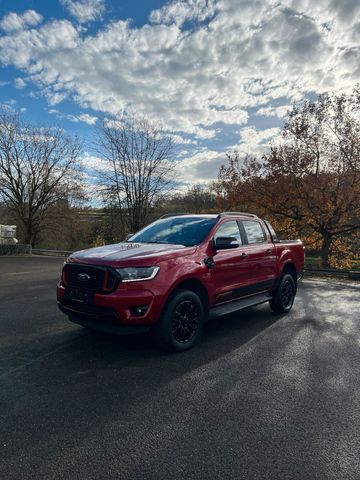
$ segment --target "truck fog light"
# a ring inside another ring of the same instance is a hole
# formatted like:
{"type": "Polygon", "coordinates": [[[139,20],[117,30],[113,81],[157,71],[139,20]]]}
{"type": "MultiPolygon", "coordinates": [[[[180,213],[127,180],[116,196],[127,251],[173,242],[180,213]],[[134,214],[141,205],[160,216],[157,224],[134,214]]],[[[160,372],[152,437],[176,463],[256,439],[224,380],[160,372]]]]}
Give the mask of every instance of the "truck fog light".
{"type": "Polygon", "coordinates": [[[146,305],[144,306],[136,306],[131,308],[132,314],[135,316],[141,316],[145,315],[148,309],[148,306],[146,305]]]}

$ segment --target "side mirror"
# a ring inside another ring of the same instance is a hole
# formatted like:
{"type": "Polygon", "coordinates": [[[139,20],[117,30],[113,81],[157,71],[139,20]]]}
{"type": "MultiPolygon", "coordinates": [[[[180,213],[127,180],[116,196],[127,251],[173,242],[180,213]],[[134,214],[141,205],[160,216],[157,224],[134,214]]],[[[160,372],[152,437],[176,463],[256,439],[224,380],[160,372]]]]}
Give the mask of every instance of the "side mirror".
{"type": "Polygon", "coordinates": [[[239,245],[238,240],[234,237],[218,237],[214,242],[214,246],[215,250],[227,249],[231,249],[239,247],[239,245]]]}
{"type": "Polygon", "coordinates": [[[128,233],[130,234],[127,234],[124,240],[125,242],[129,240],[134,234],[132,233],[128,233]]]}

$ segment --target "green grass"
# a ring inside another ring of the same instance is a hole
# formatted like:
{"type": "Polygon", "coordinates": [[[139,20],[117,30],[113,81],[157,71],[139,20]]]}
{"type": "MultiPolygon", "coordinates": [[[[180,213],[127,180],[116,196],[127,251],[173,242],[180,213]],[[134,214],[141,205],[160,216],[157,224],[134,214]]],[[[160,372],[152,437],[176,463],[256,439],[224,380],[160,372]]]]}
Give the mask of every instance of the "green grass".
{"type": "Polygon", "coordinates": [[[305,268],[320,268],[322,267],[321,262],[321,257],[319,256],[306,256],[305,259],[305,268]]]}
{"type": "Polygon", "coordinates": [[[0,255],[13,255],[30,254],[31,249],[31,245],[17,244],[15,245],[0,245],[0,255]]]}
{"type": "MultiPolygon", "coordinates": [[[[305,268],[322,268],[321,261],[321,257],[319,256],[306,256],[305,261],[305,268]]],[[[352,263],[350,270],[360,270],[360,261],[356,260],[352,263]]]]}

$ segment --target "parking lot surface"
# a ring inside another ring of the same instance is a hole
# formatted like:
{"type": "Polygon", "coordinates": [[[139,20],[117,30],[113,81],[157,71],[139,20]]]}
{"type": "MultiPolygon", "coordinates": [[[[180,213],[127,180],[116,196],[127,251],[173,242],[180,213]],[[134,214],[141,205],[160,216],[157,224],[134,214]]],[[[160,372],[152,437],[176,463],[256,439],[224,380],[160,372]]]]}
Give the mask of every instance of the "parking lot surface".
{"type": "Polygon", "coordinates": [[[201,342],[192,350],[179,354],[167,354],[156,350],[146,336],[114,337],[96,335],[68,322],[56,306],[55,289],[63,259],[40,257],[0,257],[0,479],[7,479],[215,479],[294,479],[359,480],[360,473],[360,284],[306,279],[302,282],[292,312],[284,316],[275,316],[266,305],[231,315],[208,324],[201,342]]]}

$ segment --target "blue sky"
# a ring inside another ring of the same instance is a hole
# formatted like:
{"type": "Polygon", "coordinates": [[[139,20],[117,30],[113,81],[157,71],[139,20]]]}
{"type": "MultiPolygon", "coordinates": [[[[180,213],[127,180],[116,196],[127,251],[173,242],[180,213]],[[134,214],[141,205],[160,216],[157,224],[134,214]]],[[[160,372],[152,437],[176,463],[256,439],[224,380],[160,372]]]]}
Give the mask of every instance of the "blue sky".
{"type": "Polygon", "coordinates": [[[163,125],[165,130],[175,138],[179,180],[187,184],[215,179],[226,152],[237,150],[243,153],[260,154],[276,139],[287,112],[293,103],[306,97],[329,91],[348,90],[358,83],[360,74],[360,0],[203,0],[146,1],[82,0],[3,0],[0,4],[0,103],[21,112],[28,120],[61,125],[67,132],[78,134],[84,141],[84,163],[90,168],[101,163],[92,147],[96,128],[104,119],[135,112],[163,125]]]}

